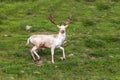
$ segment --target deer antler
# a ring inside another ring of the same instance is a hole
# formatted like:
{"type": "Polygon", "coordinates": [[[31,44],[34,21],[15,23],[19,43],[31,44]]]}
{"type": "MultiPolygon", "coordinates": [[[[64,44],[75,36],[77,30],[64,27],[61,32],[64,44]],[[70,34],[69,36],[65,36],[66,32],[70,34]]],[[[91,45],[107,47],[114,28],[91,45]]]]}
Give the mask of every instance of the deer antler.
{"type": "Polygon", "coordinates": [[[63,24],[67,25],[70,24],[73,16],[72,13],[68,18],[68,20],[63,24]]]}
{"type": "Polygon", "coordinates": [[[49,16],[49,20],[54,24],[57,25],[54,21],[54,17],[51,13],[49,16]]]}

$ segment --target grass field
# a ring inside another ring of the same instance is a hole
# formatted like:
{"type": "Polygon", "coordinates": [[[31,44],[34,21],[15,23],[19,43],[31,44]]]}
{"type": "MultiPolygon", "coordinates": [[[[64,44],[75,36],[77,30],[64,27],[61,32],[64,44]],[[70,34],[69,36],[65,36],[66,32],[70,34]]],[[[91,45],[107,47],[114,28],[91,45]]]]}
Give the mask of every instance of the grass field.
{"type": "Polygon", "coordinates": [[[0,80],[120,80],[120,0],[0,0],[0,80]],[[41,57],[43,62],[42,66],[37,66],[32,59],[29,49],[32,47],[31,45],[27,46],[25,45],[28,37],[33,34],[40,34],[44,33],[51,34],[58,33],[58,28],[54,25],[48,20],[48,16],[50,13],[54,14],[56,23],[63,23],[67,19],[70,14],[74,14],[72,22],[67,29],[67,35],[66,42],[64,45],[67,59],[65,61],[59,60],[62,54],[61,50],[57,49],[55,51],[55,64],[49,63],[51,59],[50,49],[41,50],[40,48],[38,52],[41,57]],[[27,25],[33,26],[30,31],[26,31],[24,27],[27,25]],[[74,56],[69,56],[72,54],[74,56]]]}

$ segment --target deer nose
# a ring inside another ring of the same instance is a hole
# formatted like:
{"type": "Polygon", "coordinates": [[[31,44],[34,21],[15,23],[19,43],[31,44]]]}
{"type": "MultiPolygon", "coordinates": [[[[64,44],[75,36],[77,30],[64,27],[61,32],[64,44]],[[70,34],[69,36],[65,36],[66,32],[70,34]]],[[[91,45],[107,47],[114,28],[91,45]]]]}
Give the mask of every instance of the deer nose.
{"type": "Polygon", "coordinates": [[[61,29],[61,33],[64,33],[66,31],[62,30],[61,29]]]}

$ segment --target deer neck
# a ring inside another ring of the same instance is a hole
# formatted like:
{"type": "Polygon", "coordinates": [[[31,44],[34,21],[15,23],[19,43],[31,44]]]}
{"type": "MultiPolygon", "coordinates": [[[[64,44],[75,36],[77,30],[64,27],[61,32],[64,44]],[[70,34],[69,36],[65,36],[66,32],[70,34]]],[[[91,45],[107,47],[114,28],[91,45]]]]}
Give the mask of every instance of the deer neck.
{"type": "Polygon", "coordinates": [[[66,32],[63,33],[59,32],[58,37],[58,39],[64,41],[66,37],[66,32]]]}

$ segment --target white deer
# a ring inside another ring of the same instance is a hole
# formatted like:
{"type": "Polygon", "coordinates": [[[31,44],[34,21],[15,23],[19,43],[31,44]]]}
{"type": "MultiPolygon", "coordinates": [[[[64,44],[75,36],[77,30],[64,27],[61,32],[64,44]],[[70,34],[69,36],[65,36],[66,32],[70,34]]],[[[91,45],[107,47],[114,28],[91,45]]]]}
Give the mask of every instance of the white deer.
{"type": "Polygon", "coordinates": [[[59,28],[59,33],[58,34],[46,35],[42,34],[44,35],[39,34],[35,35],[32,35],[32,36],[28,38],[27,43],[27,44],[32,43],[30,44],[34,45],[32,49],[30,51],[32,56],[35,61],[38,60],[40,60],[40,56],[37,54],[36,50],[39,48],[43,48],[43,47],[47,48],[51,48],[52,62],[53,64],[54,62],[54,52],[55,48],[60,48],[61,49],[63,53],[63,58],[62,56],[63,60],[66,59],[65,54],[64,48],[61,46],[64,41],[66,37],[66,29],[71,21],[72,17],[72,15],[70,15],[70,16],[67,21],[66,21],[64,25],[59,25],[54,22],[53,14],[52,16],[50,13],[49,18],[49,20],[59,28]],[[36,54],[37,60],[35,57],[36,54]]]}

